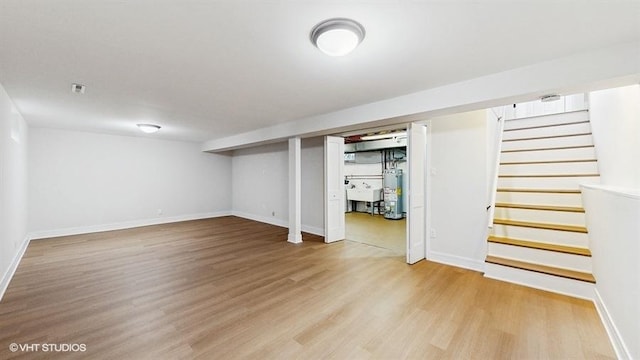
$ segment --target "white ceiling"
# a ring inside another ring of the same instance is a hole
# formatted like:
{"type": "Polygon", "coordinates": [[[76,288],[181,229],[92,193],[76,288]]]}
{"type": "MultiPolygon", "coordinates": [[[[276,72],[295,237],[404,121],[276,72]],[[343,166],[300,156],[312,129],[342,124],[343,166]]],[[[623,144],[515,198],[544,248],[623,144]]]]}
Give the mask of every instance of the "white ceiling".
{"type": "Polygon", "coordinates": [[[30,126],[63,128],[110,133],[140,135],[134,124],[142,122],[157,123],[164,128],[154,137],[195,141],[214,139],[414,92],[615,44],[640,41],[640,1],[555,1],[494,0],[408,1],[398,0],[357,1],[337,0],[329,1],[147,0],[0,0],[0,81],[30,126]],[[350,17],[364,25],[367,34],[363,44],[347,57],[334,58],[324,55],[309,43],[309,32],[315,24],[330,17],[350,17]],[[72,94],[69,88],[75,82],[88,85],[85,95],[72,94]]]}

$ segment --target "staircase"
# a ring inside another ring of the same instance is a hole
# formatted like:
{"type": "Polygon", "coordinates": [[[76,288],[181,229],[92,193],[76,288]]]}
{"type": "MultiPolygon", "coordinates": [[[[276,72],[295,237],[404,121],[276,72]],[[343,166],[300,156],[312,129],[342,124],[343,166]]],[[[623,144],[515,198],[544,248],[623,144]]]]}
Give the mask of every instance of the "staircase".
{"type": "Polygon", "coordinates": [[[493,228],[488,238],[488,251],[486,259],[485,276],[578,297],[592,299],[595,279],[591,273],[591,253],[588,247],[588,237],[579,184],[600,182],[596,157],[587,110],[564,113],[511,120],[505,122],[502,142],[493,228]]]}

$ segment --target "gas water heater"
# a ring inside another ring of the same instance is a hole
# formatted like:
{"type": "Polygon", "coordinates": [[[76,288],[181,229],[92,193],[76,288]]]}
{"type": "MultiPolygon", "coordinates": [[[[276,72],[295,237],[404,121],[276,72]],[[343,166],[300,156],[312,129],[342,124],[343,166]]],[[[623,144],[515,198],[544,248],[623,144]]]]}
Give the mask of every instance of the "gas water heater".
{"type": "Polygon", "coordinates": [[[384,217],[388,219],[403,219],[403,210],[402,206],[403,202],[402,197],[402,178],[403,174],[401,169],[386,169],[383,174],[384,179],[383,180],[384,206],[385,208],[384,217]]]}

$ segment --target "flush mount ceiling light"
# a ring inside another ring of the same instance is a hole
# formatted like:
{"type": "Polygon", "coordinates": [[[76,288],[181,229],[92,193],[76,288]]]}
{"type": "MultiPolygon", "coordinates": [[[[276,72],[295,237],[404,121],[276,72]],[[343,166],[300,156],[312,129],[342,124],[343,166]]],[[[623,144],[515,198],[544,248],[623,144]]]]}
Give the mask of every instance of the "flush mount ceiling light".
{"type": "Polygon", "coordinates": [[[388,139],[397,138],[405,138],[407,137],[406,132],[390,132],[392,133],[378,134],[362,136],[360,139],[365,141],[372,140],[388,139]]]}
{"type": "Polygon", "coordinates": [[[342,56],[346,55],[355,49],[365,37],[365,30],[363,26],[357,22],[353,20],[345,18],[333,18],[324,21],[316,25],[312,30],[310,36],[311,41],[316,47],[329,56],[342,56]]]}
{"type": "Polygon", "coordinates": [[[74,82],[71,86],[71,90],[73,93],[80,94],[84,94],[86,89],[86,86],[81,84],[75,83],[74,82]]]}
{"type": "Polygon", "coordinates": [[[159,131],[161,127],[157,125],[151,124],[137,124],[138,128],[145,133],[155,133],[159,131]]]}
{"type": "Polygon", "coordinates": [[[549,95],[545,95],[540,98],[541,102],[551,102],[556,101],[561,99],[561,95],[557,94],[547,94],[549,95]]]}

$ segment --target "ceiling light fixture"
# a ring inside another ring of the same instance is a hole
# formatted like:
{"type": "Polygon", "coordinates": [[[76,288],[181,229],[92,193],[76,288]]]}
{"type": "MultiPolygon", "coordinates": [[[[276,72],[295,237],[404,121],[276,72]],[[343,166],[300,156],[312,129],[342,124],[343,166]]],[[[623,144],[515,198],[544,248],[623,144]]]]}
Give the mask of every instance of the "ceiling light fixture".
{"type": "Polygon", "coordinates": [[[73,83],[71,87],[71,91],[74,93],[80,94],[84,94],[86,89],[86,86],[81,84],[73,83]]]}
{"type": "Polygon", "coordinates": [[[551,102],[556,101],[561,99],[561,95],[557,94],[547,94],[549,95],[545,95],[540,98],[541,102],[551,102]]]}
{"type": "Polygon", "coordinates": [[[137,124],[138,128],[145,133],[152,134],[150,133],[155,133],[159,131],[161,127],[157,125],[151,124],[137,124]]]}
{"type": "Polygon", "coordinates": [[[365,141],[372,140],[388,139],[397,138],[405,138],[407,137],[406,132],[390,132],[392,133],[378,134],[363,136],[360,139],[365,141]]]}
{"type": "Polygon", "coordinates": [[[345,18],[333,18],[324,21],[316,25],[312,30],[310,36],[311,41],[316,47],[329,56],[342,56],[346,55],[352,51],[361,43],[365,36],[365,30],[363,26],[357,22],[353,20],[345,18]]]}

